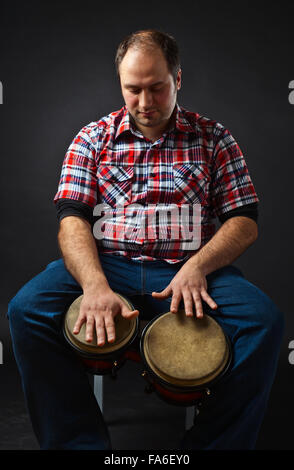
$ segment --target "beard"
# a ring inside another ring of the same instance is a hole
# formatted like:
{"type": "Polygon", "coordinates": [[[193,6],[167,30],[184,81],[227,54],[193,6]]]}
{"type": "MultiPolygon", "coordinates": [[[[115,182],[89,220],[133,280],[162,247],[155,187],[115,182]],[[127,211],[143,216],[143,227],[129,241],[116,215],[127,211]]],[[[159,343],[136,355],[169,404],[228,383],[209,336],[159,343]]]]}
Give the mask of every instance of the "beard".
{"type": "Polygon", "coordinates": [[[135,123],[137,123],[142,126],[149,127],[156,127],[163,123],[164,121],[168,119],[169,118],[164,119],[164,117],[160,115],[158,115],[158,111],[154,111],[150,117],[146,116],[145,117],[142,113],[136,112],[136,113],[134,117],[135,123]]]}
{"type": "Polygon", "coordinates": [[[173,113],[167,113],[169,112],[164,113],[155,109],[151,115],[149,116],[145,116],[141,113],[143,112],[135,111],[129,111],[132,120],[135,125],[141,126],[150,128],[163,126],[167,125],[167,124],[173,115],[173,113]]]}
{"type": "Polygon", "coordinates": [[[139,129],[142,128],[160,128],[164,129],[166,125],[168,128],[174,124],[175,118],[176,104],[176,100],[172,112],[167,109],[163,110],[159,110],[156,108],[151,108],[150,111],[151,112],[150,116],[146,116],[136,109],[131,111],[128,109],[132,123],[139,129]]]}

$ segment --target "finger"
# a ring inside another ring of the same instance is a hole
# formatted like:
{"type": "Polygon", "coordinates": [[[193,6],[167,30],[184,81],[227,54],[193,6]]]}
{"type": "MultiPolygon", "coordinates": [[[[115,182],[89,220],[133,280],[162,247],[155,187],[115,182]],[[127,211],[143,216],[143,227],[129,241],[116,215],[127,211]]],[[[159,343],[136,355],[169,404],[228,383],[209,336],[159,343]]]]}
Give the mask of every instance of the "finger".
{"type": "Polygon", "coordinates": [[[191,293],[190,292],[188,293],[184,293],[183,296],[184,303],[185,309],[185,313],[187,317],[193,317],[193,301],[191,293]]]}
{"type": "Polygon", "coordinates": [[[203,318],[203,307],[201,298],[199,294],[195,294],[194,292],[193,296],[194,304],[195,304],[196,316],[198,318],[203,318]]]}
{"type": "Polygon", "coordinates": [[[78,334],[80,331],[81,327],[86,320],[86,317],[83,315],[79,315],[74,326],[73,331],[74,334],[78,334]]]}
{"type": "Polygon", "coordinates": [[[105,331],[104,318],[98,317],[100,318],[96,318],[96,329],[97,345],[99,346],[103,346],[105,343],[105,331]]]}
{"type": "MultiPolygon", "coordinates": [[[[107,338],[109,343],[113,343],[115,340],[115,324],[112,316],[110,316],[105,318],[105,327],[107,335],[107,338]]],[[[97,337],[98,339],[98,334],[97,329],[96,327],[97,337]]]]}
{"type": "Polygon", "coordinates": [[[94,321],[94,318],[91,314],[91,316],[88,316],[87,319],[86,327],[85,338],[87,342],[92,342],[93,340],[94,321]]]}
{"type": "Polygon", "coordinates": [[[159,299],[164,299],[169,297],[172,293],[172,288],[169,286],[162,291],[160,292],[152,292],[152,296],[159,299]]]}
{"type": "Polygon", "coordinates": [[[201,292],[201,295],[203,299],[212,309],[216,309],[217,308],[217,304],[216,303],[209,295],[206,290],[203,289],[201,292]]]}
{"type": "Polygon", "coordinates": [[[170,309],[171,313],[177,313],[178,311],[179,306],[181,299],[181,295],[173,293],[170,309]]]}

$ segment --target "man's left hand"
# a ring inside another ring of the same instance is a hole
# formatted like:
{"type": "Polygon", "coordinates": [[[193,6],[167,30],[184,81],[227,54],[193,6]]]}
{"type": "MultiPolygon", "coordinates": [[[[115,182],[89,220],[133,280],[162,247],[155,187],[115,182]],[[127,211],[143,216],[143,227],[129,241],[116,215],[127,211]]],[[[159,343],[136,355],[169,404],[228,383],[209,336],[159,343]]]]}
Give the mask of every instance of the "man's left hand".
{"type": "Polygon", "coordinates": [[[172,299],[170,309],[171,313],[177,313],[181,300],[183,299],[186,316],[191,317],[193,316],[193,308],[195,305],[195,309],[197,318],[203,318],[203,307],[202,303],[203,299],[212,309],[217,309],[217,304],[209,295],[207,291],[207,283],[206,278],[200,268],[188,263],[185,263],[180,270],[179,270],[170,283],[162,292],[152,292],[152,296],[160,300],[164,300],[172,295],[172,299]]]}

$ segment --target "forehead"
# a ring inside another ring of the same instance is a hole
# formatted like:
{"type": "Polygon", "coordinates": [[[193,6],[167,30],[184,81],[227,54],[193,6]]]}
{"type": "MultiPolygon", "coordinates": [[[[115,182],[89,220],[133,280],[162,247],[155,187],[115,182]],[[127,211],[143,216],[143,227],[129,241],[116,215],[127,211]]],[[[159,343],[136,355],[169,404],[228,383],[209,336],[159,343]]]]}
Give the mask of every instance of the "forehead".
{"type": "Polygon", "coordinates": [[[121,82],[123,83],[127,82],[136,84],[147,83],[154,81],[163,81],[167,79],[170,74],[166,60],[161,50],[157,48],[146,50],[130,48],[125,55],[120,65],[119,69],[121,82]]]}

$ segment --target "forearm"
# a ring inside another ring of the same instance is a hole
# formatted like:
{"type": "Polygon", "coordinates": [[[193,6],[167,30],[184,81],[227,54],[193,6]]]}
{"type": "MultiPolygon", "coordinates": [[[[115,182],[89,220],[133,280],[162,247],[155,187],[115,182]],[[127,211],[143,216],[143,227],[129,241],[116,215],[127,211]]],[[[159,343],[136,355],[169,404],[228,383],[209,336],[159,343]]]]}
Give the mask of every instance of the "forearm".
{"type": "Polygon", "coordinates": [[[81,286],[84,291],[86,290],[109,287],[107,280],[100,262],[95,241],[92,233],[90,224],[85,219],[74,216],[69,216],[61,219],[58,237],[58,243],[67,269],[81,286]]]}
{"type": "Polygon", "coordinates": [[[205,245],[194,255],[186,262],[201,269],[205,276],[222,267],[230,264],[235,260],[257,239],[258,231],[256,222],[250,218],[237,216],[228,219],[219,229],[209,242],[205,245]]]}

